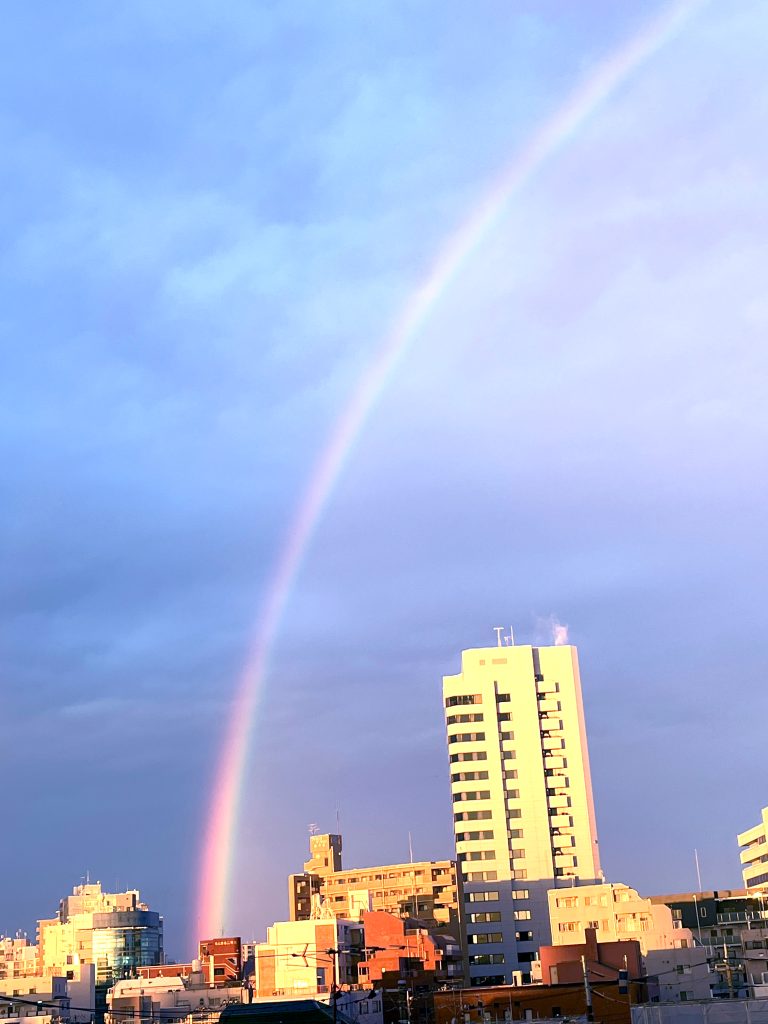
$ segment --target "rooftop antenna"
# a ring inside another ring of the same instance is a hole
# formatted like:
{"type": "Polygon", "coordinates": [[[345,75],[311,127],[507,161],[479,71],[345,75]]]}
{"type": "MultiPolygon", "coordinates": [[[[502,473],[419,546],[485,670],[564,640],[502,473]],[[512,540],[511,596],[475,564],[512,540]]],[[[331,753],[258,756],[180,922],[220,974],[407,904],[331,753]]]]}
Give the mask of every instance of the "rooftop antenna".
{"type": "Polygon", "coordinates": [[[694,849],[695,864],[696,868],[698,886],[698,890],[701,894],[702,890],[703,892],[702,887],[700,869],[698,854],[697,849],[694,849]]]}
{"type": "Polygon", "coordinates": [[[336,809],[336,822],[337,834],[339,835],[341,834],[340,827],[340,808],[337,802],[336,809]]]}
{"type": "Polygon", "coordinates": [[[504,642],[506,646],[514,646],[514,634],[513,629],[514,628],[510,627],[509,634],[504,638],[504,642]]]}
{"type": "Polygon", "coordinates": [[[310,836],[316,835],[319,831],[318,825],[314,823],[310,823],[308,826],[308,831],[310,836]]]}
{"type": "Polygon", "coordinates": [[[497,639],[497,646],[500,647],[502,646],[502,636],[504,629],[503,625],[498,627],[493,627],[494,632],[495,631],[497,639]]]}

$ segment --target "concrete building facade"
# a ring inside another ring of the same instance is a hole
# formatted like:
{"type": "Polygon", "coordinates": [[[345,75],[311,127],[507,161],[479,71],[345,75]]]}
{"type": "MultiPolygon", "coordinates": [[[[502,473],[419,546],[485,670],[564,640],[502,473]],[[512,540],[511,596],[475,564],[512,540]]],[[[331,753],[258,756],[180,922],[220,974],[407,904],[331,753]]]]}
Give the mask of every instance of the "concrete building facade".
{"type": "Polygon", "coordinates": [[[358,984],[357,966],[363,953],[363,930],[360,922],[337,919],[330,911],[322,916],[308,921],[278,922],[268,928],[266,941],[253,945],[254,965],[252,985],[255,998],[293,997],[314,998],[331,993],[333,988],[358,984]]]}
{"type": "Polygon", "coordinates": [[[768,807],[764,807],[761,812],[761,822],[737,836],[737,841],[741,850],[740,855],[744,884],[747,889],[753,891],[768,892],[768,807]]]}
{"type": "Polygon", "coordinates": [[[574,646],[537,647],[507,645],[462,651],[460,674],[443,677],[443,693],[456,847],[465,902],[466,937],[471,985],[493,985],[528,980],[539,946],[551,942],[547,890],[600,879],[600,869],[591,781],[577,653],[574,646]]]}
{"type": "Polygon", "coordinates": [[[358,920],[365,911],[380,911],[400,917],[420,919],[432,931],[445,931],[461,941],[461,883],[456,863],[449,860],[412,862],[343,870],[341,859],[341,835],[327,834],[310,836],[310,858],[304,865],[304,873],[289,875],[289,920],[308,920],[312,914],[313,898],[320,897],[338,918],[358,920]]]}
{"type": "Polygon", "coordinates": [[[18,934],[13,937],[5,936],[0,937],[0,980],[32,976],[38,974],[38,947],[29,941],[26,935],[18,934]]]}
{"type": "Polygon", "coordinates": [[[692,931],[675,919],[670,908],[639,896],[637,891],[622,883],[600,883],[550,891],[548,896],[553,945],[583,943],[588,929],[593,929],[599,942],[637,939],[644,957],[650,950],[691,948],[694,943],[692,931]]]}

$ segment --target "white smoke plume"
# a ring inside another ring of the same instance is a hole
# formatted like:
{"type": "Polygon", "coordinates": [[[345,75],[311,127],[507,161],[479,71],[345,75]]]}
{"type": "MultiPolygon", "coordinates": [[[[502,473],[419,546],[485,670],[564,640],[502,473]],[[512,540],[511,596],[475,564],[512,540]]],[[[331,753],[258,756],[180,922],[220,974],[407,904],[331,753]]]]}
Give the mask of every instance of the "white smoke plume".
{"type": "Polygon", "coordinates": [[[555,646],[567,645],[569,642],[569,634],[568,625],[560,623],[554,616],[551,621],[552,640],[555,646]]]}

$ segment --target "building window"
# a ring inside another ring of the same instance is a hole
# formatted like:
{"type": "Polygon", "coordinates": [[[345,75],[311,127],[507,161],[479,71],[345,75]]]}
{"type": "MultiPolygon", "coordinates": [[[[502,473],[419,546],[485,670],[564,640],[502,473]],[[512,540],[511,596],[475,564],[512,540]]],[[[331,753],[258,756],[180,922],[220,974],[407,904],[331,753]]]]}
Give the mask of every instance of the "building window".
{"type": "Polygon", "coordinates": [[[472,800],[481,800],[490,798],[490,791],[486,790],[482,790],[480,791],[461,791],[453,794],[452,798],[454,802],[458,802],[472,800]]]}
{"type": "Polygon", "coordinates": [[[484,892],[470,893],[466,895],[465,900],[467,902],[477,902],[494,901],[499,899],[499,891],[486,891],[484,892]]]}
{"type": "Polygon", "coordinates": [[[487,760],[487,752],[483,751],[467,751],[450,755],[450,762],[453,763],[469,761],[487,760]]]}
{"type": "Polygon", "coordinates": [[[464,811],[454,814],[454,819],[456,822],[474,820],[490,820],[492,815],[491,810],[478,810],[476,811],[464,811]]]}
{"type": "Polygon", "coordinates": [[[522,920],[531,920],[532,914],[530,910],[521,909],[515,911],[515,919],[519,921],[522,920]]]}
{"type": "Polygon", "coordinates": [[[477,781],[486,780],[489,778],[489,772],[486,770],[482,771],[472,771],[455,773],[451,775],[451,782],[477,781]]]}
{"type": "Polygon", "coordinates": [[[448,736],[448,744],[466,742],[480,742],[485,741],[485,732],[473,732],[471,733],[459,733],[448,736]]]}
{"type": "Polygon", "coordinates": [[[483,912],[483,913],[469,914],[469,923],[473,924],[482,923],[493,923],[501,921],[501,914],[498,912],[483,912]]]}
{"type": "Polygon", "coordinates": [[[470,872],[462,877],[464,881],[474,882],[495,881],[497,880],[497,871],[494,870],[488,871],[470,872]]]}
{"type": "Polygon", "coordinates": [[[519,818],[523,815],[520,808],[514,808],[508,810],[507,814],[508,818],[519,818]]]}
{"type": "Polygon", "coordinates": [[[516,941],[533,941],[533,931],[516,931],[516,941]]]}
{"type": "Polygon", "coordinates": [[[450,708],[460,706],[478,704],[482,703],[482,697],[479,693],[472,695],[465,695],[453,696],[446,698],[445,703],[446,708],[450,708]]]}
{"type": "Polygon", "coordinates": [[[475,965],[504,964],[504,954],[500,953],[495,953],[491,954],[480,954],[468,957],[470,965],[475,965]]]}
{"type": "Polygon", "coordinates": [[[503,942],[503,933],[499,932],[490,932],[486,933],[472,933],[468,934],[467,939],[470,944],[484,944],[499,943],[503,942]]]}
{"type": "Polygon", "coordinates": [[[512,899],[517,900],[527,900],[529,897],[529,889],[518,889],[512,891],[512,899]]]}
{"type": "Polygon", "coordinates": [[[449,715],[446,721],[448,725],[467,723],[483,722],[484,718],[483,713],[463,713],[461,714],[457,714],[449,715]]]}

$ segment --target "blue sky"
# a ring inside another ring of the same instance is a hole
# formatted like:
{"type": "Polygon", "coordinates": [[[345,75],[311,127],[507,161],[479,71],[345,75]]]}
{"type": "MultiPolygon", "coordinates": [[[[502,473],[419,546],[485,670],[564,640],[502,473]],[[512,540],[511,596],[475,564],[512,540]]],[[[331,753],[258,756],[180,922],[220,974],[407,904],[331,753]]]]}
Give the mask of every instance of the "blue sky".
{"type": "MultiPolygon", "coordinates": [[[[2,462],[0,688],[4,816],[15,838],[0,848],[0,931],[33,926],[87,870],[106,884],[136,885],[166,918],[169,953],[186,957],[198,849],[217,747],[273,559],[313,464],[358,379],[437,253],[536,128],[601,61],[665,6],[656,2],[298,2],[129,4],[107,11],[97,3],[7,5],[0,75],[2,280],[0,410],[2,462]]],[[[249,938],[286,913],[285,875],[303,862],[308,822],[332,830],[339,807],[348,863],[405,859],[409,829],[419,858],[451,854],[450,818],[439,679],[457,668],[461,648],[493,642],[492,626],[511,623],[520,641],[548,642],[552,620],[566,623],[580,650],[603,864],[608,876],[652,893],[693,887],[695,846],[707,888],[740,882],[735,833],[753,823],[766,801],[761,766],[765,698],[766,260],[766,15],[761,3],[705,4],[674,39],[636,71],[520,194],[446,294],[368,420],[316,534],[281,628],[251,760],[235,869],[237,906],[227,926],[249,938]]]]}

